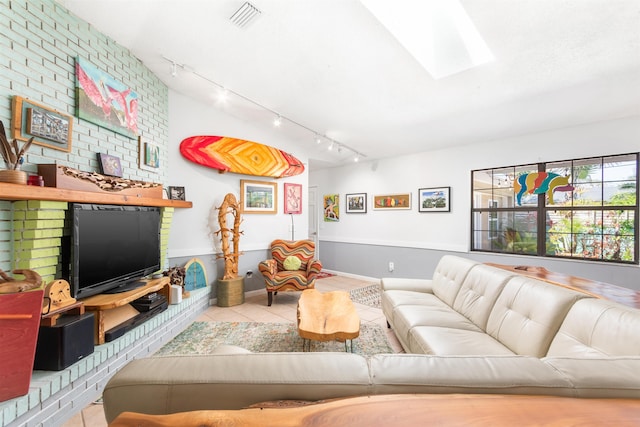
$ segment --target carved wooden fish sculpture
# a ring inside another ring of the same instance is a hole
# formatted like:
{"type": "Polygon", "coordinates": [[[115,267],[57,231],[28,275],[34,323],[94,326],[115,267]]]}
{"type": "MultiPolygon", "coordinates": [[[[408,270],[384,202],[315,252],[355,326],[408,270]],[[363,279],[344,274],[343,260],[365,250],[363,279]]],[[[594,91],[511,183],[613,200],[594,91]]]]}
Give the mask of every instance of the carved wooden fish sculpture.
{"type": "Polygon", "coordinates": [[[554,204],[553,195],[553,191],[573,191],[574,187],[568,183],[570,176],[564,176],[554,173],[538,172],[520,175],[514,183],[514,191],[516,193],[517,204],[521,207],[521,200],[523,195],[527,193],[532,194],[542,194],[547,193],[549,204],[554,204]]]}
{"type": "Polygon", "coordinates": [[[4,271],[0,269],[0,277],[5,280],[0,281],[0,294],[23,292],[38,288],[42,285],[42,277],[36,272],[32,270],[23,270],[19,269],[11,271],[15,274],[20,274],[24,276],[24,280],[18,281],[7,275],[4,271]]]}

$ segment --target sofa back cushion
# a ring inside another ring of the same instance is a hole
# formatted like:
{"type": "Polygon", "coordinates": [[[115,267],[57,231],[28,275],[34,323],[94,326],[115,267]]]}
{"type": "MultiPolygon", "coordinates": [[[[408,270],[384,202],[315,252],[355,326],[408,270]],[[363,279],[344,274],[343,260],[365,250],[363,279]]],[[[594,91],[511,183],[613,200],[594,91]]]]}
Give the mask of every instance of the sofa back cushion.
{"type": "Polygon", "coordinates": [[[486,332],[517,354],[539,357],[546,355],[552,340],[573,304],[588,295],[559,286],[528,277],[518,275],[509,279],[495,303],[488,320],[486,332]]]}
{"type": "Polygon", "coordinates": [[[508,280],[515,275],[504,270],[482,264],[473,267],[466,276],[456,297],[453,306],[456,311],[466,317],[483,330],[485,330],[490,313],[497,299],[508,280]]]}
{"type": "Polygon", "coordinates": [[[452,307],[455,299],[466,276],[472,267],[480,263],[468,259],[451,255],[446,255],[441,258],[434,271],[432,282],[433,293],[441,300],[452,307]]]}
{"type": "Polygon", "coordinates": [[[224,354],[142,358],[131,361],[117,372],[106,384],[103,395],[105,417],[109,423],[123,411],[139,412],[147,414],[164,414],[197,410],[230,409],[240,409],[261,402],[283,400],[316,400],[370,394],[372,389],[368,362],[365,357],[350,353],[311,353],[307,352],[291,353],[252,353],[222,352],[224,354]]]}
{"type": "Polygon", "coordinates": [[[603,299],[587,298],[575,303],[567,315],[552,342],[547,355],[553,357],[557,356],[568,357],[596,357],[619,356],[640,356],[640,310],[603,299]]]}

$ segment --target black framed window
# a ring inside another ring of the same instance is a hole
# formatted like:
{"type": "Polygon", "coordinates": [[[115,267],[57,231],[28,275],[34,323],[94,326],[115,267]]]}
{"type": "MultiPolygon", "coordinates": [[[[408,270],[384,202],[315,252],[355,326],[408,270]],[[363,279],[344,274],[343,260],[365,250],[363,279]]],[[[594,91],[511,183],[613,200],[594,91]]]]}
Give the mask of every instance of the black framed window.
{"type": "Polygon", "coordinates": [[[472,205],[471,250],[478,251],[570,258],[638,264],[638,153],[627,154],[607,156],[486,169],[472,171],[472,205]]]}

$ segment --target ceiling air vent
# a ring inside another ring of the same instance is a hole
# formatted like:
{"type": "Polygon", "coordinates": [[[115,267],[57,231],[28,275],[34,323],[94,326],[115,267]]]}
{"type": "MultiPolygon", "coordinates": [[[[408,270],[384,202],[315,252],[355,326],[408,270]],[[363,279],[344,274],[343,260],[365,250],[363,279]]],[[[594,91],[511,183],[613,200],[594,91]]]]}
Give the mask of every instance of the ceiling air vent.
{"type": "Polygon", "coordinates": [[[253,20],[261,14],[261,11],[249,2],[245,2],[230,18],[231,22],[237,26],[243,28],[247,25],[253,20]]]}

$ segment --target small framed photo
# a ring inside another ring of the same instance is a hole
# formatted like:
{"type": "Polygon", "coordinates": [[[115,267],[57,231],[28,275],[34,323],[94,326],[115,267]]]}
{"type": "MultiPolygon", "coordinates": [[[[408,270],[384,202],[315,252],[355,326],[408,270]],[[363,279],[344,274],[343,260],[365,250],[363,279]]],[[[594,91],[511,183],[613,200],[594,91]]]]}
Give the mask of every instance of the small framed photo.
{"type": "Polygon", "coordinates": [[[277,182],[268,182],[248,180],[240,180],[241,188],[241,204],[244,214],[273,214],[277,213],[277,182]]]}
{"type": "Polygon", "coordinates": [[[419,204],[418,208],[419,212],[450,212],[450,187],[438,187],[436,188],[422,188],[418,190],[418,198],[419,204]]]}
{"type": "Polygon", "coordinates": [[[284,214],[302,214],[302,184],[286,183],[284,185],[285,198],[284,196],[284,214]]]}
{"type": "Polygon", "coordinates": [[[100,167],[102,175],[106,175],[118,177],[122,177],[123,173],[121,165],[120,158],[115,156],[102,153],[98,153],[100,167]]]}
{"type": "Polygon", "coordinates": [[[168,190],[169,199],[174,200],[186,200],[185,195],[185,188],[182,186],[170,186],[169,185],[168,190]]]}
{"type": "Polygon", "coordinates": [[[411,209],[411,193],[402,194],[396,194],[374,195],[373,210],[407,210],[411,209]]]}
{"type": "Polygon", "coordinates": [[[367,213],[367,193],[353,193],[351,194],[346,194],[346,213],[367,213]]]}
{"type": "Polygon", "coordinates": [[[142,137],[138,137],[139,146],[138,150],[139,164],[140,169],[146,170],[154,172],[158,172],[160,167],[160,150],[158,145],[149,142],[143,141],[142,137]]]}

